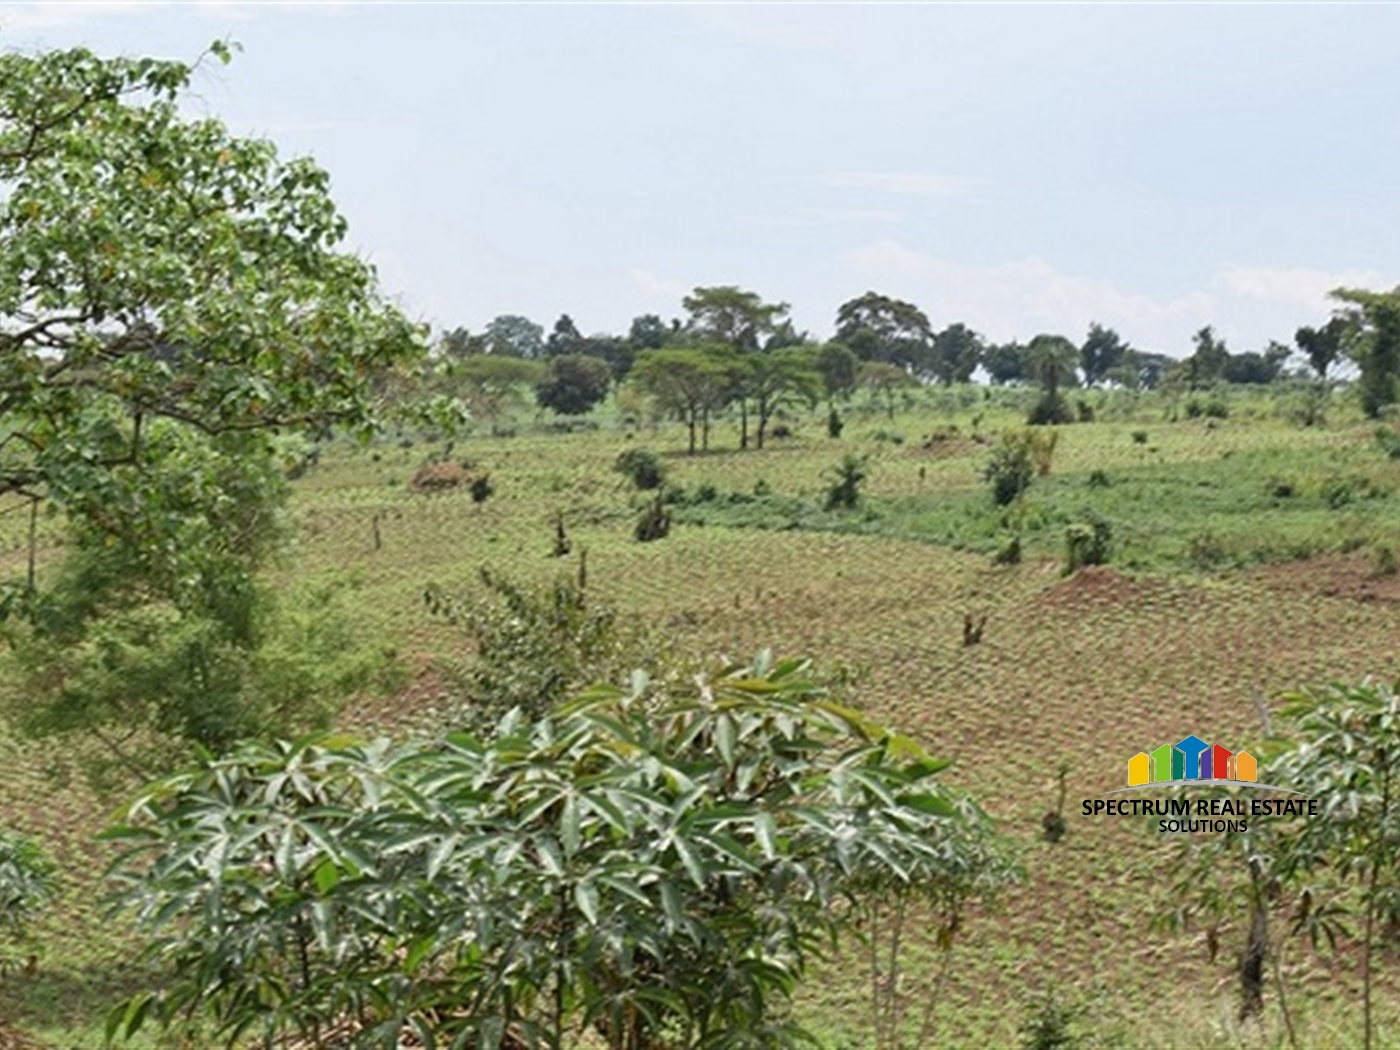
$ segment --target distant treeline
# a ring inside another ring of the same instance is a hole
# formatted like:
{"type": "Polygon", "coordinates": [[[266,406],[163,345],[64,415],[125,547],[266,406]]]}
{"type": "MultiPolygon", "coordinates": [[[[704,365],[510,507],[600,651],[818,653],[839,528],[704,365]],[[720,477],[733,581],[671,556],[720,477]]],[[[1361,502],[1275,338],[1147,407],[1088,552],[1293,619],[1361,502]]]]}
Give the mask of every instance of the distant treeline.
{"type": "Polygon", "coordinates": [[[664,320],[654,313],[635,317],[627,333],[583,335],[568,314],[560,316],[547,336],[542,326],[518,314],[495,317],[479,334],[460,327],[443,333],[436,342],[436,363],[468,382],[477,405],[508,389],[533,385],[539,405],[568,415],[586,412],[605,397],[610,386],[633,376],[644,391],[668,403],[680,416],[702,423],[719,402],[741,404],[746,442],[749,401],[753,402],[759,445],[773,399],[838,400],[864,388],[877,398],[903,385],[984,381],[994,384],[1036,384],[1052,393],[1064,387],[1109,385],[1142,391],[1170,383],[1194,391],[1220,383],[1265,385],[1286,378],[1326,381],[1336,365],[1347,360],[1355,366],[1365,410],[1372,416],[1397,400],[1396,378],[1400,371],[1400,292],[1334,291],[1340,307],[1324,325],[1296,329],[1291,345],[1272,340],[1262,349],[1232,353],[1209,325],[1194,333],[1192,354],[1182,359],[1132,346],[1116,330],[1094,322],[1080,342],[1054,332],[1038,334],[1026,342],[993,343],[961,322],[936,330],[918,306],[871,291],[840,305],[830,339],[822,340],[792,325],[788,303],[764,301],[758,294],[733,286],[698,287],[681,301],[686,316],[664,320]]]}

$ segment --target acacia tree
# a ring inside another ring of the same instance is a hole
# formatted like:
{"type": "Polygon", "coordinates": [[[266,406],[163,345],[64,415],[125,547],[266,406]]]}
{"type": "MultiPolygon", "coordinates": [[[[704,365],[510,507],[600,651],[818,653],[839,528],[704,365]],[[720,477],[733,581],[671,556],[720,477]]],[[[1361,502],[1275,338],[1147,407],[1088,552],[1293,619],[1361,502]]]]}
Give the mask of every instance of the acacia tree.
{"type": "Polygon", "coordinates": [[[776,411],[786,404],[801,403],[811,407],[817,402],[822,386],[822,379],[815,369],[815,354],[810,348],[792,347],[748,355],[740,360],[745,374],[744,384],[754,401],[757,420],[755,435],[757,448],[763,449],[769,422],[776,411]]]}
{"type": "Polygon", "coordinates": [[[486,739],[465,735],[399,748],[322,740],[247,748],[164,781],[136,802],[114,835],[130,848],[117,870],[125,899],[155,936],[151,950],[169,968],[157,991],[139,995],[112,1014],[110,1032],[129,1033],[150,1019],[172,1028],[192,1021],[230,1045],[255,1032],[270,1046],[298,1038],[319,1044],[390,1045],[407,1028],[430,1045],[561,1047],[589,1029],[615,1050],[723,1045],[781,1047],[804,1039],[785,1009],[806,968],[855,917],[844,900],[906,887],[976,897],[1008,874],[982,811],[935,779],[947,763],[826,696],[800,661],[775,661],[765,654],[749,665],[724,667],[684,685],[654,684],[638,673],[628,688],[596,687],[542,722],[510,715],[486,739]]]}
{"type": "Polygon", "coordinates": [[[701,341],[729,347],[736,359],[730,373],[732,384],[731,399],[738,402],[740,410],[740,447],[747,450],[749,441],[748,424],[749,400],[757,395],[750,382],[759,376],[743,359],[763,348],[772,349],[771,343],[775,338],[784,343],[792,337],[791,326],[784,319],[789,309],[788,303],[765,303],[756,293],[733,286],[696,287],[693,293],[683,299],[683,306],[691,316],[685,328],[692,337],[701,341]]]}
{"type": "Polygon", "coordinates": [[[722,345],[647,350],[637,356],[630,374],[640,388],[666,410],[675,413],[686,423],[688,431],[688,453],[693,455],[697,448],[697,428],[701,439],[701,449],[708,451],[710,424],[713,413],[722,407],[733,393],[737,357],[729,347],[722,345]]]}
{"type": "MultiPolygon", "coordinates": [[[[216,709],[226,691],[201,692],[192,683],[241,674],[268,633],[255,575],[276,543],[280,485],[277,431],[369,430],[377,414],[376,379],[420,350],[418,330],[379,296],[371,267],[342,248],[347,226],[328,196],[329,176],[308,159],[282,160],[266,141],[234,137],[216,120],[183,117],[179,104],[195,70],[188,63],[104,57],[77,50],[0,56],[0,496],[54,504],[70,522],[70,562],[47,593],[32,580],[0,590],[0,620],[37,674],[27,682],[26,707],[47,705],[51,725],[89,726],[96,681],[117,657],[130,691],[152,684],[134,669],[188,670],[189,701],[208,710],[147,707],[149,717],[127,730],[190,734],[211,744],[225,737],[215,725],[258,724],[251,713],[216,709]],[[63,653],[64,663],[45,665],[45,651],[63,653]]],[[[210,55],[227,61],[228,48],[215,44],[210,55]]]]}

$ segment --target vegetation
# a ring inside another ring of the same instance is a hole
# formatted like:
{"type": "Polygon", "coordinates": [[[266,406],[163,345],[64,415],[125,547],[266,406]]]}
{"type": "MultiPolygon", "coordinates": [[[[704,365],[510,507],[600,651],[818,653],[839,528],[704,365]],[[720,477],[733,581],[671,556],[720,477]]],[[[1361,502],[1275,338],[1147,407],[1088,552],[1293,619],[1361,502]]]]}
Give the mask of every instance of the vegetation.
{"type": "Polygon", "coordinates": [[[691,1047],[752,1046],[1099,1045],[1156,1040],[1174,1018],[1179,1045],[1378,1045],[1396,1024],[1394,762],[1397,585],[1395,292],[1338,290],[1336,312],[1282,344],[1235,352],[1205,326],[1182,361],[1139,350],[1097,323],[1079,343],[1052,331],[997,346],[961,324],[872,290],[840,306],[829,343],[793,329],[788,306],[732,284],[694,288],[675,319],[643,314],[622,334],[583,335],[567,314],[546,328],[518,314],[443,333],[425,355],[419,332],[380,297],[313,165],[182,114],[190,66],[70,52],[0,57],[0,296],[0,791],[7,802],[0,844],[0,1040],[95,1046],[103,1035],[205,1044],[691,1047]],[[1265,776],[1316,798],[1323,815],[1204,836],[1084,817],[1074,801],[1120,787],[1125,756],[1187,731],[1263,755],[1265,776]],[[114,791],[153,777],[103,844],[93,842],[114,791]],[[819,655],[826,681],[800,661],[714,659],[767,646],[819,655]],[[113,857],[121,908],[101,918],[99,866],[113,857]]]}
{"type": "Polygon", "coordinates": [[[516,711],[485,737],[461,735],[400,749],[319,741],[239,751],[166,781],[137,802],[116,835],[130,844],[121,867],[126,899],[158,937],[156,950],[173,971],[170,983],[113,1014],[113,1028],[126,1034],[150,1017],[170,1028],[197,1008],[230,1046],[243,1031],[273,1043],[286,1037],[376,1046],[406,1030],[424,1039],[553,1046],[589,1028],[617,1049],[706,1044],[785,1046],[804,1036],[786,1009],[797,980],[844,926],[841,898],[892,886],[962,898],[994,886],[997,862],[981,814],[933,779],[947,765],[824,696],[806,676],[806,664],[761,658],[752,666],[726,667],[686,688],[654,688],[638,673],[630,689],[595,687],[551,720],[531,724],[516,711]]]}

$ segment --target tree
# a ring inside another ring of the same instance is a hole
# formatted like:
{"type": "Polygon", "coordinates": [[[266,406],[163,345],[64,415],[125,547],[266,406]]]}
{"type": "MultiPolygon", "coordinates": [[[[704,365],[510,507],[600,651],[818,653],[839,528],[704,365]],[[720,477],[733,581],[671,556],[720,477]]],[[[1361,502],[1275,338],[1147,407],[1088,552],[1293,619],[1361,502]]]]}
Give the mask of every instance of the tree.
{"type": "Polygon", "coordinates": [[[1086,386],[1097,386],[1107,379],[1112,371],[1120,366],[1131,349],[1114,330],[1093,321],[1079,353],[1079,362],[1086,386]]]}
{"type": "Polygon", "coordinates": [[[568,314],[561,314],[554,326],[545,344],[544,351],[545,355],[551,357],[582,352],[583,337],[568,314]]]}
{"type": "Polygon", "coordinates": [[[1192,355],[1183,361],[1179,367],[1189,389],[1193,391],[1207,387],[1221,378],[1230,356],[1224,341],[1216,338],[1211,326],[1206,326],[1196,332],[1193,338],[1195,349],[1192,355]]]}
{"type": "Polygon", "coordinates": [[[981,363],[986,370],[992,383],[1002,385],[1023,382],[1027,377],[1025,355],[1025,347],[1014,341],[1010,343],[990,346],[983,351],[981,363]]]}
{"type": "MultiPolygon", "coordinates": [[[[756,352],[777,332],[789,308],[787,303],[764,303],[757,294],[731,286],[698,287],[682,304],[690,314],[687,330],[693,339],[728,346],[737,354],[756,352]]],[[[731,371],[732,387],[729,400],[737,401],[740,409],[740,448],[748,448],[748,405],[753,392],[749,387],[750,369],[740,364],[731,371]]]]}
{"type": "Polygon", "coordinates": [[[24,720],[43,731],[81,730],[104,740],[109,729],[138,741],[192,739],[219,746],[235,733],[317,721],[297,699],[312,699],[272,666],[277,638],[270,595],[256,577],[277,545],[283,485],[277,431],[371,430],[378,415],[377,381],[421,354],[420,332],[379,296],[371,267],[342,249],[347,226],[327,194],[329,176],[308,159],[281,160],[270,142],[233,137],[214,119],[186,119],[180,105],[194,70],[182,62],[103,58],[80,50],[0,56],[0,493],[50,501],[67,516],[66,554],[40,586],[0,587],[0,619],[24,676],[24,720]],[[274,677],[287,687],[253,698],[274,677]]]}
{"type": "Polygon", "coordinates": [[[488,347],[485,337],[481,335],[474,335],[464,327],[458,327],[449,331],[444,331],[438,341],[437,345],[442,356],[450,360],[488,352],[488,347]]]}
{"type": "Polygon", "coordinates": [[[878,361],[868,361],[861,365],[858,376],[859,384],[867,390],[872,401],[879,399],[884,400],[888,418],[893,419],[896,401],[900,393],[918,385],[916,380],[902,368],[895,364],[878,361]]]}
{"type": "MultiPolygon", "coordinates": [[[[1359,685],[1335,683],[1322,688],[1289,695],[1283,712],[1298,734],[1298,742],[1269,763],[1271,776],[1321,803],[1321,815],[1306,821],[1293,837],[1283,869],[1284,880],[1293,882],[1328,868],[1359,896],[1362,924],[1363,1046],[1372,1047],[1373,967],[1382,934],[1380,925],[1400,915],[1400,884],[1397,848],[1400,836],[1400,686],[1366,680],[1359,685]]],[[[1308,888],[1308,910],[1319,909],[1323,915],[1336,913],[1327,900],[1328,879],[1319,879],[1308,888]]]]}
{"type": "Polygon", "coordinates": [[[417,334],[400,313],[379,298],[370,266],[339,248],[347,227],[327,195],[328,175],[306,158],[283,162],[268,142],[232,137],[216,120],[182,118],[178,102],[193,73],[186,63],[102,58],[79,49],[33,55],[12,52],[0,56],[0,412],[7,430],[0,448],[0,493],[37,493],[65,504],[113,471],[145,462],[144,437],[153,420],[165,419],[205,435],[294,427],[366,426],[374,411],[367,378],[418,351],[417,334]]]}
{"type": "Polygon", "coordinates": [[[790,307],[785,303],[766,303],[755,293],[732,286],[698,287],[682,300],[683,307],[690,315],[686,329],[697,341],[721,343],[738,350],[757,350],[783,319],[790,307]]]}
{"type": "Polygon", "coordinates": [[[1129,347],[1124,353],[1122,362],[1107,373],[1106,378],[1130,390],[1155,389],[1177,363],[1168,355],[1141,351],[1129,347]]]}
{"type": "Polygon", "coordinates": [[[581,343],[581,352],[587,356],[603,361],[608,365],[614,383],[621,384],[628,376],[638,349],[629,339],[604,333],[587,336],[581,343]]]}
{"type": "Polygon", "coordinates": [[[732,391],[736,356],[728,346],[705,346],[645,351],[638,355],[632,371],[633,378],[644,392],[655,399],[663,409],[675,413],[686,423],[688,430],[688,452],[693,455],[696,451],[697,427],[700,433],[703,449],[707,451],[711,415],[726,403],[732,391]]]}
{"type": "Polygon", "coordinates": [[[1344,350],[1358,367],[1360,373],[1357,385],[1363,409],[1367,416],[1376,418],[1384,408],[1400,401],[1400,287],[1390,292],[1374,292],[1357,289],[1336,289],[1331,296],[1350,307],[1343,307],[1342,317],[1356,336],[1344,342],[1344,350]]]}
{"type": "Polygon", "coordinates": [[[536,399],[540,405],[563,415],[580,415],[586,413],[606,398],[611,384],[612,374],[606,362],[584,354],[564,354],[548,360],[544,379],[535,387],[536,399]]]}
{"type": "Polygon", "coordinates": [[[744,388],[754,401],[757,418],[756,443],[759,449],[763,449],[768,425],[774,413],[785,404],[800,403],[814,407],[820,395],[821,379],[815,369],[815,356],[809,348],[793,347],[746,355],[740,359],[744,388]]]}
{"type": "Polygon", "coordinates": [[[533,360],[543,355],[545,345],[543,327],[520,315],[499,315],[487,324],[485,331],[485,338],[489,353],[533,360]]]}
{"type": "Polygon", "coordinates": [[[845,345],[863,360],[891,363],[911,372],[922,372],[927,366],[927,355],[934,336],[927,315],[912,304],[870,291],[841,305],[837,310],[835,340],[845,345]]]}
{"type": "Polygon", "coordinates": [[[629,329],[628,340],[635,350],[658,349],[666,345],[672,338],[672,329],[656,314],[646,314],[633,318],[629,329]]]}
{"type": "Polygon", "coordinates": [[[524,403],[527,390],[544,380],[546,366],[542,362],[513,356],[485,353],[448,363],[445,376],[446,385],[459,393],[475,415],[488,420],[497,420],[509,407],[524,403]]]}
{"type": "Polygon", "coordinates": [[[1061,386],[1072,385],[1077,381],[1076,366],[1079,359],[1079,350],[1066,337],[1042,334],[1034,337],[1027,346],[1025,353],[1026,371],[1040,383],[1043,393],[1041,398],[1032,409],[1030,423],[1037,424],[1070,422],[1074,418],[1059,392],[1061,386]]]}
{"type": "Polygon", "coordinates": [[[1325,381],[1328,369],[1342,356],[1344,342],[1352,327],[1347,317],[1338,315],[1332,318],[1320,328],[1300,327],[1295,332],[1295,344],[1304,355],[1320,381],[1325,381]]]}
{"type": "Polygon", "coordinates": [[[928,358],[928,370],[934,378],[946,385],[969,382],[982,359],[983,343],[981,336],[961,323],[953,323],[934,336],[928,358]]]}
{"type": "Polygon", "coordinates": [[[838,343],[826,343],[819,348],[815,358],[814,365],[821,378],[828,402],[848,399],[854,392],[857,386],[860,361],[849,349],[838,343]]]}
{"type": "Polygon", "coordinates": [[[1221,371],[1221,376],[1226,382],[1256,385],[1265,385],[1275,382],[1282,373],[1284,365],[1291,353],[1290,348],[1272,340],[1268,347],[1263,353],[1249,352],[1227,355],[1221,371]]]}
{"type": "Polygon", "coordinates": [[[308,740],[209,757],[143,795],[111,834],[129,847],[118,867],[124,898],[154,937],[152,953],[166,968],[156,992],[141,994],[112,1016],[112,1034],[127,1034],[149,1020],[175,1029],[190,1023],[227,1046],[252,1035],[273,1046],[297,1038],[322,1046],[330,1039],[359,1046],[392,1044],[407,1030],[429,1045],[573,1045],[584,1031],[614,1050],[656,1050],[668,1046],[789,1046],[805,1038],[785,1010],[804,971],[851,922],[849,902],[920,883],[975,897],[1008,874],[982,811],[935,779],[946,763],[824,694],[803,661],[776,661],[764,653],[755,662],[659,685],[635,674],[629,688],[596,687],[542,722],[508,715],[490,736],[457,735],[400,747],[308,740]]]}

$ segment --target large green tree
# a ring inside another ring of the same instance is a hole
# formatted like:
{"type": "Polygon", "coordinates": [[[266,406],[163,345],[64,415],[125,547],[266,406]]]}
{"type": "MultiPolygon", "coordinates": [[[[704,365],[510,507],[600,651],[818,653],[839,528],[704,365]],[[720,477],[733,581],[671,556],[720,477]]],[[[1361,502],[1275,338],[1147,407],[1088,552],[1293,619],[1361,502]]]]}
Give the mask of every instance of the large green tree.
{"type": "Polygon", "coordinates": [[[1306,326],[1296,329],[1294,343],[1306,357],[1310,366],[1320,381],[1325,381],[1330,367],[1341,357],[1346,337],[1351,334],[1352,326],[1346,316],[1335,316],[1318,329],[1306,326]]]}
{"type": "Polygon", "coordinates": [[[269,636],[268,597],[256,577],[278,542],[277,511],[284,491],[276,435],[285,430],[368,429],[377,417],[377,379],[420,351],[419,331],[379,295],[371,267],[343,248],[347,225],[328,196],[329,176],[308,159],[282,160],[266,141],[234,137],[215,119],[186,117],[180,104],[195,70],[185,62],[106,58],[78,50],[0,55],[0,496],[49,503],[66,514],[69,530],[65,559],[36,591],[32,580],[0,592],[0,619],[26,673],[20,707],[49,729],[118,727],[122,734],[187,736],[212,745],[277,722],[277,703],[241,704],[269,636]]]}
{"type": "Polygon", "coordinates": [[[984,343],[980,335],[960,322],[948,326],[933,337],[927,359],[927,371],[934,378],[946,385],[969,382],[982,358],[984,343]]]}
{"type": "Polygon", "coordinates": [[[841,305],[836,316],[835,340],[846,346],[864,360],[892,363],[906,370],[921,372],[927,367],[927,358],[934,336],[927,316],[916,305],[870,291],[841,305]]]}
{"type": "Polygon", "coordinates": [[[308,159],[282,160],[266,141],[233,137],[216,119],[186,119],[178,104],[193,72],[187,63],[98,57],[82,50],[0,56],[0,493],[35,492],[66,503],[108,471],[143,463],[145,426],[164,418],[205,435],[293,426],[363,426],[372,416],[372,392],[366,377],[402,359],[416,343],[413,327],[377,294],[373,271],[364,261],[340,249],[347,226],[328,196],[329,176],[308,159]]]}
{"type": "Polygon", "coordinates": [[[1345,343],[1345,351],[1357,365],[1360,373],[1357,385],[1363,409],[1368,416],[1376,417],[1387,407],[1400,401],[1400,288],[1387,292],[1376,292],[1357,289],[1337,289],[1331,295],[1343,304],[1343,316],[1357,335],[1345,343]]]}
{"type": "Polygon", "coordinates": [[[535,388],[537,403],[562,415],[580,415],[586,413],[606,398],[612,381],[612,373],[606,361],[584,354],[569,353],[549,358],[544,378],[535,388]]]}

